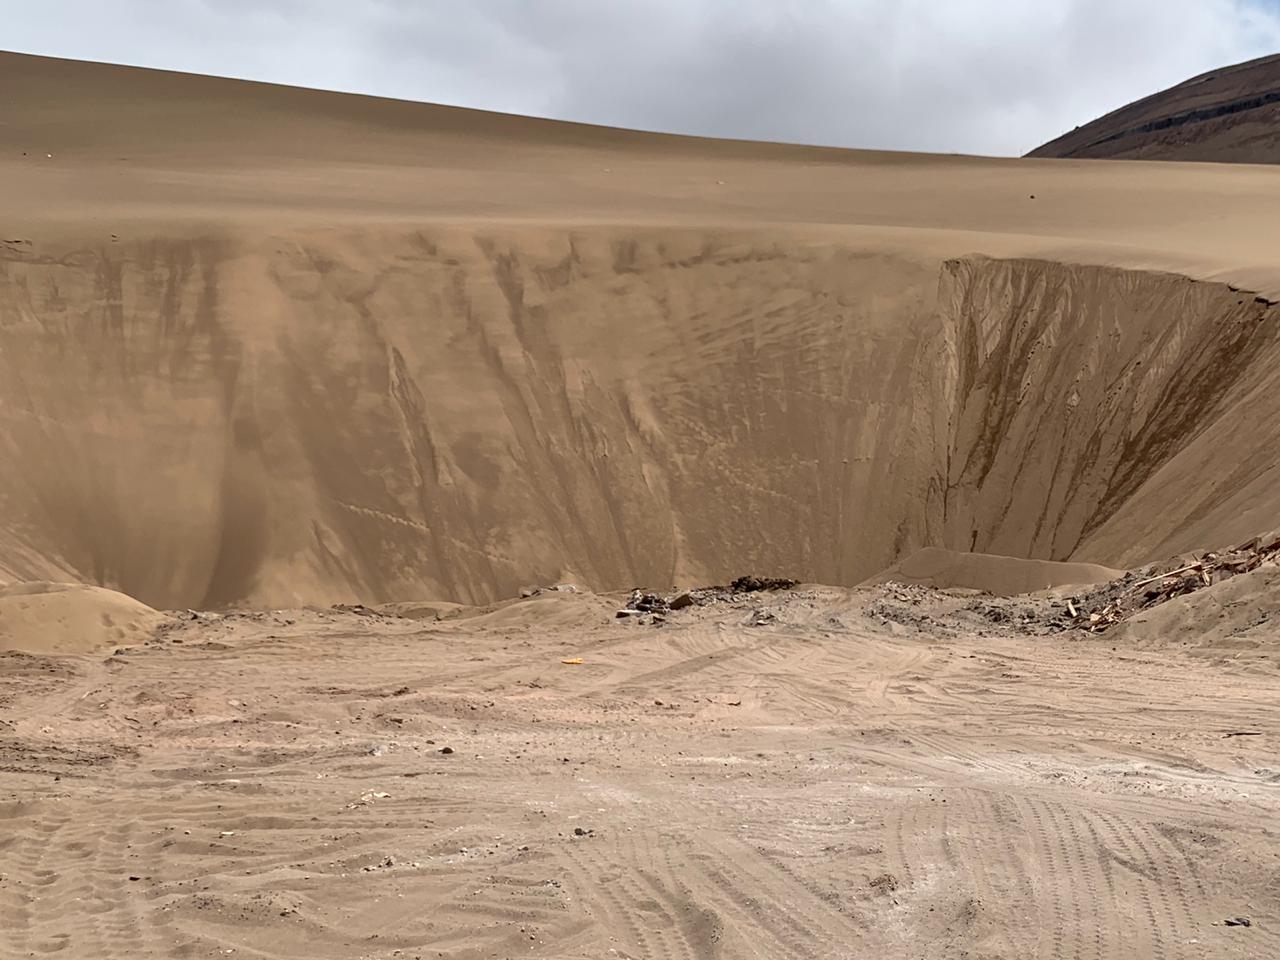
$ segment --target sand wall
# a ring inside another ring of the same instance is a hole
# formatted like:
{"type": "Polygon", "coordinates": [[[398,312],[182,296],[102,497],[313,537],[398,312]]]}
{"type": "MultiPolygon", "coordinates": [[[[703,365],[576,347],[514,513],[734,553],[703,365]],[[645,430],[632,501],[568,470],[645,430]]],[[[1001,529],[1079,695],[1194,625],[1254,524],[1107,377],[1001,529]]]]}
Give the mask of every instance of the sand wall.
{"type": "Polygon", "coordinates": [[[1263,513],[1277,506],[1273,451],[1280,399],[1266,376],[1278,357],[1275,309],[1229,287],[1163,275],[1025,261],[937,260],[849,248],[828,238],[746,230],[437,228],[422,232],[384,229],[171,237],[49,249],[7,244],[0,257],[0,577],[101,583],[159,607],[437,598],[473,602],[512,595],[523,584],[571,579],[602,589],[719,579],[750,569],[836,583],[856,583],[921,545],[1121,564],[1249,532],[1244,497],[1263,513]]]}

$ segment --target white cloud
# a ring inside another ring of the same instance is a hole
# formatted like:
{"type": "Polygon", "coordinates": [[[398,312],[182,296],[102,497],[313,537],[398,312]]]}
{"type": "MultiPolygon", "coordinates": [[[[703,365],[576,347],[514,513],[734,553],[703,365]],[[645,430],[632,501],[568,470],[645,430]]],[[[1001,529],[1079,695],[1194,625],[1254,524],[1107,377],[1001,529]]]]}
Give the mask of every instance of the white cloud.
{"type": "Polygon", "coordinates": [[[15,50],[86,59],[99,59],[679,132],[935,151],[1018,153],[1124,103],[1203,71],[1280,49],[1280,11],[1257,0],[778,0],[151,0],[43,0],[7,10],[4,43],[15,50]]]}

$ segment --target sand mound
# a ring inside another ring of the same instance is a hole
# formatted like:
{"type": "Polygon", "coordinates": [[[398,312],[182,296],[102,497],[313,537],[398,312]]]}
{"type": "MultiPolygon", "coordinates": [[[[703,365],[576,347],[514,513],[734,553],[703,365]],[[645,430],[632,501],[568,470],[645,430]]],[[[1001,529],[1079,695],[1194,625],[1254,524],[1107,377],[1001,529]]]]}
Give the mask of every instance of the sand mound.
{"type": "Polygon", "coordinates": [[[748,568],[813,582],[855,584],[922,546],[1123,567],[1252,533],[1280,517],[1280,311],[1240,286],[1280,291],[1280,274],[1266,244],[1280,207],[1266,171],[929,157],[659,137],[417,105],[28,57],[0,56],[7,101],[0,189],[9,235],[0,250],[0,577],[102,584],[161,608],[273,607],[428,598],[480,605],[516,595],[523,584],[571,581],[597,591],[724,581],[748,568]]]}
{"type": "Polygon", "coordinates": [[[0,586],[0,651],[20,651],[39,654],[81,654],[144,641],[169,617],[125,595],[101,588],[64,583],[28,582],[0,586]]]}
{"type": "Polygon", "coordinates": [[[1280,54],[1210,71],[1112,112],[1032,151],[1030,157],[1115,158],[1254,163],[1280,163],[1280,54]]]}
{"type": "Polygon", "coordinates": [[[1176,598],[1139,614],[1109,630],[1105,637],[1112,643],[1145,647],[1183,646],[1189,651],[1204,655],[1249,659],[1259,654],[1275,655],[1280,649],[1280,566],[1272,563],[1188,595],[1176,598]]]}
{"type": "Polygon", "coordinates": [[[1030,560],[978,553],[965,553],[933,547],[916,551],[870,580],[871,584],[891,581],[935,587],[941,589],[960,588],[977,590],[999,596],[1010,596],[1036,592],[1056,587],[1092,584],[1110,581],[1120,575],[1120,571],[1094,564],[1030,560]]]}

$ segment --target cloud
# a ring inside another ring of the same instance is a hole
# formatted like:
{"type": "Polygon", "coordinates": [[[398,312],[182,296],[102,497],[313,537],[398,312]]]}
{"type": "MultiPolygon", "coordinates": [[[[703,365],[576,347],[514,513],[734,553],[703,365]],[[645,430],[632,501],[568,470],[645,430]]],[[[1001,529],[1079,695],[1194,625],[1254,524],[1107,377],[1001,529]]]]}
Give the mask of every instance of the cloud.
{"type": "Polygon", "coordinates": [[[714,135],[947,152],[1019,153],[1109,110],[1203,71],[1280,49],[1280,7],[1257,0],[774,0],[261,0],[44,0],[9,11],[5,43],[25,52],[138,64],[651,129],[714,135]]]}

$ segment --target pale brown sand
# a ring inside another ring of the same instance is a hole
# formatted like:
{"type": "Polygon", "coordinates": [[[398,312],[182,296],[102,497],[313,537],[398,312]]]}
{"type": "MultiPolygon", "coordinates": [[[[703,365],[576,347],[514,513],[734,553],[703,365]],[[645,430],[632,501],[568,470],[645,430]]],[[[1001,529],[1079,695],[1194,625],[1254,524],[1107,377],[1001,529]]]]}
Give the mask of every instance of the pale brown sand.
{"type": "Polygon", "coordinates": [[[0,651],[16,650],[40,653],[79,654],[139,643],[149,638],[167,619],[164,615],[127,596],[105,589],[77,584],[25,582],[0,586],[0,651]]]}
{"type": "MultiPolygon", "coordinates": [[[[572,582],[602,590],[718,582],[748,571],[852,585],[925,547],[1087,565],[1123,567],[1273,528],[1280,505],[1280,336],[1276,171],[1267,168],[931,157],[669,138],[7,54],[0,58],[0,575],[12,581],[73,581],[121,591],[157,608],[367,603],[414,619],[301,610],[178,619],[120,656],[0,656],[0,956],[349,958],[610,957],[1163,958],[1276,956],[1276,712],[1270,582],[1259,573],[1184,607],[1211,632],[1209,601],[1237,603],[1210,644],[1171,643],[1155,612],[1127,640],[1016,632],[1020,609],[1051,601],[956,598],[913,587],[809,590],[676,614],[663,628],[614,621],[621,598],[559,592],[511,602],[524,585],[572,582]]],[[[947,576],[1008,593],[1058,567],[958,558],[947,576]]],[[[68,643],[116,646],[118,595],[83,592],[86,624],[68,643]]],[[[17,645],[48,652],[64,612],[39,612],[17,645]]]]}
{"type": "Polygon", "coordinates": [[[1039,592],[1053,588],[1103,583],[1121,576],[1121,571],[1094,564],[1053,562],[977,553],[965,553],[934,547],[927,547],[914,552],[891,566],[873,579],[872,583],[891,581],[942,588],[959,588],[1006,596],[1039,592]]]}
{"type": "Polygon", "coordinates": [[[1280,717],[1275,690],[1276,636],[1244,658],[1114,650],[1112,639],[1022,635],[964,610],[973,601],[900,586],[852,591],[815,588],[672,614],[663,628],[614,621],[615,599],[555,593],[438,623],[302,611],[185,622],[160,642],[111,658],[0,658],[0,955],[167,960],[172,957],[355,958],[599,957],[666,958],[1129,958],[1274,957],[1280,950],[1276,881],[1280,717]],[[768,626],[748,626],[760,608],[777,618],[768,626]],[[1221,926],[1241,915],[1251,928],[1221,926]]]}

